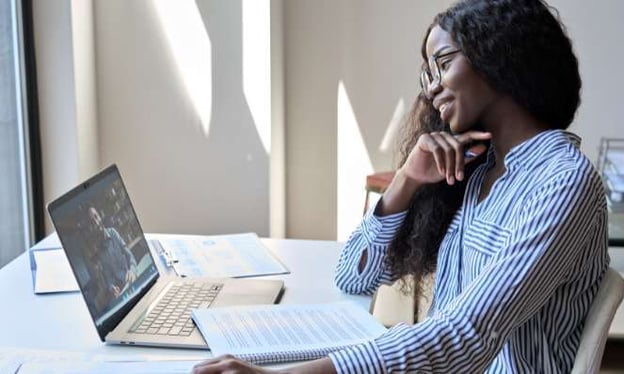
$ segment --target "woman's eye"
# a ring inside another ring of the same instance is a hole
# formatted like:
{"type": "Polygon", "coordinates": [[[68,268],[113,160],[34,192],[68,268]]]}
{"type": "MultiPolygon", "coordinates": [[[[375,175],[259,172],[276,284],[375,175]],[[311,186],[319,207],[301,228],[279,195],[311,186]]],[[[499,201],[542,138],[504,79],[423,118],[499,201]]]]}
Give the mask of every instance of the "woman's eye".
{"type": "Polygon", "coordinates": [[[448,59],[446,59],[440,62],[440,67],[442,70],[446,70],[450,63],[450,60],[448,59]]]}

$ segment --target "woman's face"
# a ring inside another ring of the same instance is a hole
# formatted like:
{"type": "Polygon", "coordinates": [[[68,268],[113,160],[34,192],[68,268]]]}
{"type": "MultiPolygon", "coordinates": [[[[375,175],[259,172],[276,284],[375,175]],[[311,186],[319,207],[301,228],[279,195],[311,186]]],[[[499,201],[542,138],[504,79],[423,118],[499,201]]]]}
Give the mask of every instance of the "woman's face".
{"type": "Polygon", "coordinates": [[[444,123],[448,123],[452,132],[457,134],[472,129],[477,122],[484,121],[491,106],[496,98],[497,94],[483,78],[473,70],[463,53],[453,53],[443,57],[447,53],[460,50],[449,33],[438,26],[434,26],[429,35],[426,42],[426,51],[428,58],[430,71],[434,71],[436,59],[440,74],[439,84],[435,83],[430,87],[429,94],[433,101],[433,105],[439,112],[444,123]]]}

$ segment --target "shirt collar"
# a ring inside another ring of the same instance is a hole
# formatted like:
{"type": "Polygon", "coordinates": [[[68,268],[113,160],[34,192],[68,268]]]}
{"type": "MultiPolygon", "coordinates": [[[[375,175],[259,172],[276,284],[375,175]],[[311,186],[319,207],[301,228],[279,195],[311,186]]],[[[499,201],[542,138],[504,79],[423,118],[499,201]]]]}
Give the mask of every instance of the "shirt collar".
{"type": "MultiPolygon", "coordinates": [[[[504,165],[507,170],[512,170],[517,167],[521,167],[526,170],[530,170],[545,159],[551,152],[553,148],[571,144],[575,147],[580,149],[581,139],[578,135],[564,130],[546,130],[525,141],[520,144],[513,147],[504,158],[504,165]]],[[[494,147],[490,146],[488,153],[487,160],[488,165],[493,165],[495,160],[494,147]]]]}

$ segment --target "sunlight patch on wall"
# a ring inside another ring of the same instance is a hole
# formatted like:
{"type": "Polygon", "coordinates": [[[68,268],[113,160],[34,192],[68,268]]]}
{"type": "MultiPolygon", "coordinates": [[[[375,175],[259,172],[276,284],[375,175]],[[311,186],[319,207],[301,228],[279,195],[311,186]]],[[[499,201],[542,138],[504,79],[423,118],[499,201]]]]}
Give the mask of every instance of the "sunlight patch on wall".
{"type": "Polygon", "coordinates": [[[373,170],[372,164],[361,133],[348,95],[342,81],[338,84],[337,103],[337,167],[337,240],[345,241],[362,218],[362,211],[364,204],[366,175],[371,174],[373,170]]]}
{"type": "Polygon", "coordinates": [[[385,133],[380,144],[379,149],[381,152],[386,153],[392,152],[399,131],[403,122],[405,113],[405,103],[402,97],[398,102],[396,106],[392,117],[388,125],[385,133]]]}
{"type": "Polygon", "coordinates": [[[161,22],[167,41],[190,99],[199,117],[204,135],[208,136],[210,127],[212,98],[212,73],[211,42],[200,13],[195,1],[159,0],[154,0],[154,2],[158,17],[161,22]]]}
{"type": "Polygon", "coordinates": [[[271,144],[271,64],[270,55],[271,51],[270,28],[270,0],[242,0],[243,42],[243,91],[257,130],[260,139],[266,152],[270,154],[271,144]]]}

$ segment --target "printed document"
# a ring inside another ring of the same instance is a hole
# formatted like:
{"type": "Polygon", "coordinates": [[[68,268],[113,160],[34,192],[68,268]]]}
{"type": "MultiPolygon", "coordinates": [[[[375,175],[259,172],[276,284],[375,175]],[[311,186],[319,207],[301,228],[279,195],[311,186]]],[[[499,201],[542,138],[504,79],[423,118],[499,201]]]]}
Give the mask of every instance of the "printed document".
{"type": "Polygon", "coordinates": [[[240,277],[279,274],[284,274],[289,272],[286,268],[259,239],[257,235],[253,233],[207,236],[185,235],[149,235],[150,239],[158,240],[166,253],[164,254],[179,276],[192,277],[206,276],[211,277],[240,277]]]}
{"type": "Polygon", "coordinates": [[[215,356],[228,353],[258,364],[316,359],[336,350],[373,339],[384,333],[387,329],[363,308],[351,302],[336,302],[325,304],[297,305],[264,305],[198,309],[192,311],[193,318],[215,356]]]}

